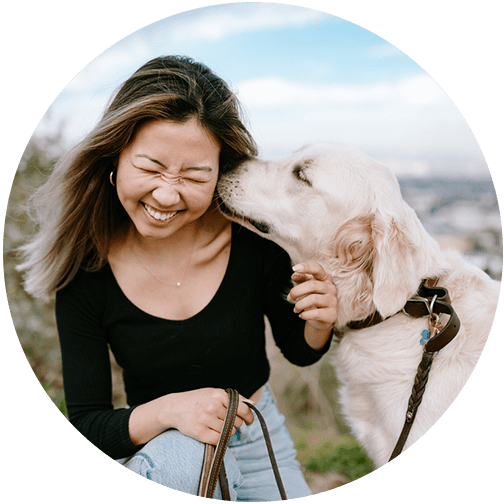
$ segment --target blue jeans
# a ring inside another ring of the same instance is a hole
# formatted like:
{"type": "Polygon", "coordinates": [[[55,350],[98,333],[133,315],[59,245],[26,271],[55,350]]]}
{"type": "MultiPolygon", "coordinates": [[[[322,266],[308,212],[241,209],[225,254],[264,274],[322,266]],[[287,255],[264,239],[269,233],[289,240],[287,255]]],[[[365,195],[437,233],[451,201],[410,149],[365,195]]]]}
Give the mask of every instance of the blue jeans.
{"type": "MultiPolygon", "coordinates": [[[[173,489],[196,495],[202,466],[204,444],[180,433],[172,428],[153,439],[129,459],[120,459],[121,463],[131,470],[151,480],[173,489]]],[[[281,499],[274,477],[260,425],[257,417],[251,426],[242,425],[231,439],[224,460],[232,500],[243,501],[273,501],[281,499]]],[[[267,424],[283,483],[289,499],[311,495],[311,492],[305,481],[301,471],[299,462],[295,459],[296,453],[292,439],[284,423],[284,418],[277,408],[270,387],[266,385],[256,406],[262,414],[267,424]]],[[[218,485],[214,498],[221,499],[220,489],[218,485]]]]}

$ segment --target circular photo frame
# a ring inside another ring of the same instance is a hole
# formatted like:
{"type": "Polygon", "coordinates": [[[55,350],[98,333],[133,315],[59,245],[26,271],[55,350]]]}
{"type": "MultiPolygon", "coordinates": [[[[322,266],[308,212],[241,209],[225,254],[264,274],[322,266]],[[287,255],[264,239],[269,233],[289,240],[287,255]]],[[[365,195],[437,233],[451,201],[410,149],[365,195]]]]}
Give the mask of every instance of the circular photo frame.
{"type": "MultiPolygon", "coordinates": [[[[208,5],[196,1],[183,10],[158,6],[140,17],[128,16],[117,30],[111,30],[62,66],[60,53],[46,59],[56,72],[54,82],[42,89],[44,100],[26,99],[30,113],[17,107],[7,112],[14,121],[23,115],[22,135],[17,135],[10,163],[18,167],[4,186],[13,188],[5,192],[4,267],[6,286],[6,315],[10,333],[6,351],[14,365],[8,366],[5,379],[12,408],[5,428],[14,433],[8,449],[20,460],[29,460],[24,474],[33,475],[32,483],[17,490],[31,496],[72,492],[91,479],[91,483],[77,499],[100,492],[108,498],[133,495],[166,498],[170,490],[134,476],[87,441],[67,422],[58,336],[54,316],[54,303],[35,300],[23,290],[18,251],[35,230],[24,208],[28,195],[45,180],[56,162],[94,128],[119,86],[142,64],[159,55],[180,54],[205,63],[229,84],[243,106],[247,126],[257,144],[259,158],[273,164],[308,144],[337,142],[367,155],[389,168],[400,183],[401,195],[442,250],[455,248],[473,265],[499,281],[502,269],[502,237],[497,195],[501,189],[497,170],[500,158],[493,131],[486,135],[479,107],[470,100],[474,88],[466,83],[462,91],[452,75],[468,75],[461,70],[463,59],[481,70],[481,60],[468,52],[459,22],[448,30],[461,46],[451,50],[437,21],[422,13],[414,23],[412,12],[391,15],[395,2],[385,2],[381,16],[365,1],[346,8],[315,4],[308,6],[253,2],[208,5]],[[437,43],[420,40],[417,22],[430,27],[437,43]],[[442,54],[453,58],[450,70],[434,48],[439,44],[442,54]],[[409,30],[398,28],[399,20],[417,28],[409,30]]],[[[394,503],[424,464],[439,475],[447,463],[453,466],[445,480],[456,482],[461,469],[458,461],[468,448],[474,459],[493,456],[482,446],[502,437],[474,426],[490,425],[488,405],[479,387],[493,386],[486,373],[499,346],[492,335],[477,367],[462,393],[425,437],[397,460],[382,467],[367,454],[366,436],[358,440],[360,425],[350,423],[348,410],[341,410],[340,378],[329,353],[311,368],[295,368],[284,359],[268,332],[267,347],[271,368],[270,383],[294,440],[305,479],[317,498],[376,494],[381,488],[394,503]],[[479,449],[459,447],[461,442],[473,445],[483,436],[479,449]]],[[[119,365],[113,362],[114,407],[127,407],[119,365]]],[[[479,467],[465,473],[465,482],[475,473],[475,484],[459,492],[461,497],[481,490],[476,482],[485,474],[479,467]]],[[[113,9],[99,19],[83,16],[103,31],[115,19],[113,9]]],[[[72,39],[73,21],[65,18],[63,27],[47,19],[47,24],[72,39]]],[[[446,485],[444,476],[433,476],[437,485],[446,485]]],[[[173,492],[178,499],[192,501],[193,497],[173,492]]],[[[10,124],[3,137],[14,136],[10,124]]],[[[438,19],[447,22],[447,12],[443,11],[438,19]]],[[[498,314],[491,334],[500,326],[498,314]]],[[[18,89],[6,89],[11,92],[23,99],[18,89]]],[[[467,313],[458,313],[462,326],[467,313]]],[[[465,20],[472,20],[469,13],[461,12],[465,20]]],[[[19,72],[25,66],[14,60],[19,72]]]]}

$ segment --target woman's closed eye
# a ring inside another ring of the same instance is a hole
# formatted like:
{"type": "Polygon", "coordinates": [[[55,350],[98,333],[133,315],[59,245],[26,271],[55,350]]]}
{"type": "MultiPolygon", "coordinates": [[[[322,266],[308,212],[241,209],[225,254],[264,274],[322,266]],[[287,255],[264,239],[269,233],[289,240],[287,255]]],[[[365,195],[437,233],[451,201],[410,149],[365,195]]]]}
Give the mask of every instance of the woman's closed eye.
{"type": "Polygon", "coordinates": [[[214,168],[205,165],[199,166],[191,166],[182,168],[177,174],[170,173],[167,167],[160,162],[144,154],[140,154],[136,156],[136,160],[133,164],[134,167],[144,173],[151,175],[158,175],[173,183],[177,183],[182,181],[200,184],[206,183],[212,180],[214,171],[218,168],[214,168]]]}
{"type": "Polygon", "coordinates": [[[200,184],[206,183],[211,180],[211,176],[205,172],[201,172],[189,173],[182,175],[173,175],[164,173],[160,170],[141,167],[137,167],[141,172],[147,175],[159,176],[164,180],[171,183],[175,183],[186,182],[200,184]]]}
{"type": "Polygon", "coordinates": [[[159,171],[155,169],[144,168],[142,167],[136,167],[139,169],[143,172],[150,174],[153,174],[158,175],[159,173],[159,171]]]}
{"type": "Polygon", "coordinates": [[[198,183],[204,183],[208,182],[212,180],[212,176],[213,170],[209,167],[197,167],[193,168],[189,168],[182,170],[182,178],[188,181],[198,183]]]}
{"type": "Polygon", "coordinates": [[[186,177],[181,177],[184,181],[197,183],[198,184],[203,184],[209,182],[211,179],[209,177],[203,178],[205,177],[195,176],[184,176],[186,177]]]}

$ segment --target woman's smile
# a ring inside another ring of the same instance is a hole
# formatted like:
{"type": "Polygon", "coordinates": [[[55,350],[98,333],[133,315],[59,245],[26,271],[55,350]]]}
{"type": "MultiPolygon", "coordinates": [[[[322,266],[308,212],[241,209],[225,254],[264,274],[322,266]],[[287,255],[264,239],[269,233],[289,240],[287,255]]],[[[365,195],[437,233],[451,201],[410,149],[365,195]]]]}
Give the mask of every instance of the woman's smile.
{"type": "Polygon", "coordinates": [[[183,211],[184,210],[180,210],[171,212],[163,212],[151,206],[146,203],[142,203],[145,209],[149,216],[150,216],[156,220],[162,222],[171,220],[174,216],[183,211]]]}

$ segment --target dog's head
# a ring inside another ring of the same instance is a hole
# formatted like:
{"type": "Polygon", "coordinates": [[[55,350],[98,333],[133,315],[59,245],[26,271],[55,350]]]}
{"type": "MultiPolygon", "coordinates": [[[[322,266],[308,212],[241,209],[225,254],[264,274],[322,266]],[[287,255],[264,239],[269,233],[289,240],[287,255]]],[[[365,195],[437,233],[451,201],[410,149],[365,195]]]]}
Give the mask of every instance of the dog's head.
{"type": "Polygon", "coordinates": [[[417,289],[421,278],[440,265],[434,264],[438,249],[436,243],[428,236],[411,208],[403,201],[397,180],[390,170],[363,154],[340,146],[308,146],[287,157],[268,162],[257,160],[248,161],[233,171],[221,177],[217,189],[223,204],[223,211],[249,228],[276,242],[287,251],[295,262],[318,261],[331,273],[339,294],[339,310],[338,325],[364,318],[376,309],[385,317],[397,312],[417,289]]]}

